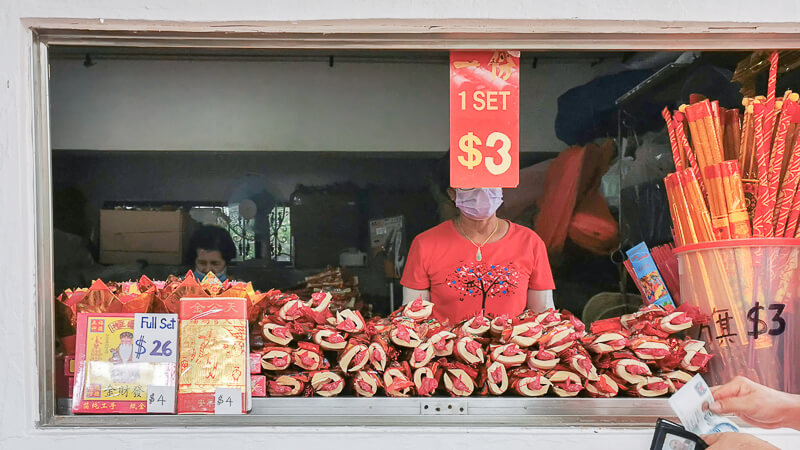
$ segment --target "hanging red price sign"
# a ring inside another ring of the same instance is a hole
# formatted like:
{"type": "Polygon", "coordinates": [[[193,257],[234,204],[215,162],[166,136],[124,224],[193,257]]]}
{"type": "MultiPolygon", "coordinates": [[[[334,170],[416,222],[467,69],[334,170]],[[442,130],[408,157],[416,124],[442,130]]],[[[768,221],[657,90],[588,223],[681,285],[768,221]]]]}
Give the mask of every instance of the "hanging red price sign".
{"type": "Polygon", "coordinates": [[[519,178],[519,51],[451,51],[450,56],[450,185],[455,188],[498,187],[517,187],[519,178]]]}

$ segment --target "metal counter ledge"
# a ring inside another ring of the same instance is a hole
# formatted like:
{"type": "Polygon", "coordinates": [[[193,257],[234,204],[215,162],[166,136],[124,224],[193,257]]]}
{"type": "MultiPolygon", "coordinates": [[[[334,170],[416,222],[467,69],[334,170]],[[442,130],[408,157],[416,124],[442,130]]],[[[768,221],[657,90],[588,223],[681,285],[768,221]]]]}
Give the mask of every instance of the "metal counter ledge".
{"type": "Polygon", "coordinates": [[[475,397],[461,398],[440,397],[422,398],[366,398],[346,397],[324,398],[254,398],[252,412],[243,416],[185,415],[71,415],[71,399],[58,399],[57,413],[52,420],[42,424],[43,427],[124,427],[251,426],[284,426],[301,425],[325,426],[517,426],[646,427],[653,427],[658,417],[675,418],[665,398],[612,398],[608,399],[572,398],[475,397]]]}

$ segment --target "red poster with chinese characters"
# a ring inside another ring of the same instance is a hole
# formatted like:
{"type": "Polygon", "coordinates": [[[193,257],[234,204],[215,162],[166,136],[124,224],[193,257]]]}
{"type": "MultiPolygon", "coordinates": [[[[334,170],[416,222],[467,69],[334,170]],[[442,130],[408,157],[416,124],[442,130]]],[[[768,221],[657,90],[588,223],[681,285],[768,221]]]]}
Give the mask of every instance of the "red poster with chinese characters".
{"type": "Polygon", "coordinates": [[[499,187],[517,187],[519,179],[519,51],[451,51],[450,56],[450,183],[453,188],[499,187]]]}
{"type": "Polygon", "coordinates": [[[137,362],[138,343],[134,340],[134,313],[79,313],[77,317],[76,374],[73,389],[73,412],[80,413],[115,414],[147,414],[147,394],[150,386],[170,386],[174,388],[176,384],[176,366],[174,362],[137,362]]]}
{"type": "Polygon", "coordinates": [[[215,393],[217,388],[239,389],[242,393],[242,413],[246,413],[251,400],[247,311],[247,300],[243,298],[213,297],[209,298],[181,298],[179,307],[180,329],[180,347],[178,367],[179,375],[178,383],[177,414],[215,414],[215,393]]]}

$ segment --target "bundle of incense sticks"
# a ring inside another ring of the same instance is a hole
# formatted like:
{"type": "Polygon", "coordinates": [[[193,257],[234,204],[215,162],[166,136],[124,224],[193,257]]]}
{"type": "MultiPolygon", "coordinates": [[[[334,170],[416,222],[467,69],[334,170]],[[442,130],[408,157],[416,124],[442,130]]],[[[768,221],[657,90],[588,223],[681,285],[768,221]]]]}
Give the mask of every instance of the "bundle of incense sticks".
{"type": "Polygon", "coordinates": [[[738,239],[754,237],[800,237],[800,95],[789,90],[781,97],[776,97],[778,60],[776,52],[770,58],[770,70],[767,95],[742,99],[743,110],[721,108],[717,102],[698,95],[691,95],[691,104],[682,106],[672,113],[666,108],[662,111],[667,127],[676,173],[665,180],[673,221],[676,242],[680,245],[711,240],[738,239]],[[707,235],[709,223],[712,236],[707,235]],[[700,199],[693,196],[698,190],[700,199]]]}
{"type": "Polygon", "coordinates": [[[752,103],[752,99],[743,99],[743,105],[745,108],[741,128],[741,139],[739,149],[740,150],[738,158],[746,201],[751,222],[753,219],[757,196],[758,174],[755,157],[756,153],[755,149],[756,147],[754,123],[754,107],[752,103]]]}
{"type": "MultiPolygon", "coordinates": [[[[676,171],[664,178],[673,227],[676,246],[728,239],[765,238],[800,238],[800,95],[787,90],[781,98],[775,95],[779,59],[775,53],[771,56],[767,95],[743,98],[741,110],[720,108],[716,101],[693,95],[689,103],[670,113],[666,108],[662,113],[666,122],[676,171]]],[[[788,306],[796,297],[797,290],[795,273],[800,266],[800,254],[793,245],[753,246],[733,244],[730,248],[717,247],[707,251],[691,250],[683,255],[680,279],[693,293],[685,298],[708,313],[730,310],[731,328],[738,330],[716,348],[729,373],[748,374],[766,384],[800,390],[800,383],[790,364],[784,366],[783,380],[787,383],[784,387],[774,366],[781,352],[787,361],[800,355],[796,334],[785,337],[788,341],[764,332],[753,332],[754,315],[768,302],[788,306]]]]}
{"type": "Polygon", "coordinates": [[[715,240],[710,216],[693,169],[686,169],[667,176],[665,180],[666,191],[673,221],[675,225],[675,240],[680,245],[684,245],[711,241],[715,240]]]}
{"type": "Polygon", "coordinates": [[[795,207],[800,208],[800,200],[795,204],[800,176],[800,150],[797,146],[798,122],[800,118],[800,95],[787,91],[784,97],[777,99],[771,110],[769,106],[769,100],[764,101],[758,98],[752,99],[753,113],[752,115],[755,145],[750,149],[755,151],[755,169],[758,181],[755,199],[756,203],[752,220],[753,226],[753,234],[757,237],[796,237],[797,224],[800,213],[791,211],[795,207]],[[773,128],[768,128],[767,124],[772,119],[774,124],[773,128]]]}
{"type": "Polygon", "coordinates": [[[736,109],[721,110],[720,117],[722,123],[723,137],[723,151],[725,160],[733,160],[737,159],[740,152],[741,134],[740,110],[736,109]]]}

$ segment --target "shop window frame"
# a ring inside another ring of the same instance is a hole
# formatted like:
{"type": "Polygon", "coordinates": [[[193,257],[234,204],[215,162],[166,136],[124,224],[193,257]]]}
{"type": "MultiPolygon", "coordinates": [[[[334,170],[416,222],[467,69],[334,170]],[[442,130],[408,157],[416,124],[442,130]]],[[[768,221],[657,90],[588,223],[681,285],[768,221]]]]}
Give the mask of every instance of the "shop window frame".
{"type": "Polygon", "coordinates": [[[292,425],[352,426],[357,425],[432,426],[575,426],[652,427],[656,417],[672,416],[665,399],[518,398],[392,398],[313,398],[267,399],[259,404],[256,413],[244,416],[147,416],[59,415],[54,386],[54,319],[51,152],[49,119],[48,50],[52,45],[230,49],[255,48],[283,49],[444,50],[452,49],[587,50],[619,51],[642,50],[743,50],[800,48],[800,32],[789,24],[735,24],[729,27],[694,22],[686,24],[632,22],[626,25],[615,22],[590,23],[583,21],[575,26],[565,26],[562,22],[546,23],[534,33],[534,24],[524,21],[497,21],[478,31],[470,21],[446,21],[435,34],[429,26],[413,21],[387,21],[381,31],[365,22],[346,20],[305,24],[285,23],[224,25],[226,32],[215,31],[215,24],[160,24],[137,21],[106,25],[96,20],[48,19],[25,19],[25,24],[30,31],[31,102],[33,106],[35,166],[37,267],[36,355],[38,366],[38,426],[42,428],[87,427],[180,427],[292,425]]]}

